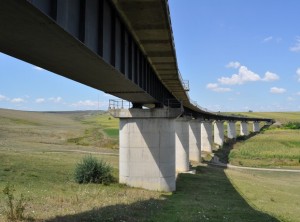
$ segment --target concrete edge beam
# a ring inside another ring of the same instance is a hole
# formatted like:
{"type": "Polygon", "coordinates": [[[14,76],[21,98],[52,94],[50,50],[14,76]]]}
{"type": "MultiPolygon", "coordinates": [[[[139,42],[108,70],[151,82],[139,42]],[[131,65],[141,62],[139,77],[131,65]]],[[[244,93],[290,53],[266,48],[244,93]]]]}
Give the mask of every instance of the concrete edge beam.
{"type": "Polygon", "coordinates": [[[144,109],[135,109],[131,108],[133,109],[113,109],[109,110],[109,112],[113,117],[118,118],[176,118],[180,116],[183,112],[181,108],[164,108],[144,109]]]}

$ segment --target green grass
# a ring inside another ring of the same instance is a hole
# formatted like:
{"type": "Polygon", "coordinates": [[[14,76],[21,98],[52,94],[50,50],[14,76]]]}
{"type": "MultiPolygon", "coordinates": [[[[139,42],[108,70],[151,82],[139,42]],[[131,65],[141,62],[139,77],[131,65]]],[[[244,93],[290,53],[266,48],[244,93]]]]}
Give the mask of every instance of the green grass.
{"type": "Polygon", "coordinates": [[[223,169],[211,168],[201,166],[197,168],[197,175],[185,174],[180,175],[177,182],[177,191],[172,195],[168,197],[159,214],[155,215],[153,221],[216,221],[214,222],[224,221],[278,221],[273,217],[251,207],[232,185],[225,172],[223,169]]]}
{"type": "MultiPolygon", "coordinates": [[[[268,118],[274,119],[279,122],[283,124],[287,123],[288,122],[296,122],[300,120],[300,112],[241,112],[239,113],[232,113],[235,114],[239,114],[245,116],[251,117],[268,118]]],[[[231,113],[227,113],[225,114],[229,114],[231,113]]]]}
{"type": "Polygon", "coordinates": [[[119,134],[119,129],[112,129],[108,128],[110,129],[104,129],[104,132],[109,136],[113,138],[118,138],[119,134]]]}
{"type": "Polygon", "coordinates": [[[265,130],[245,141],[240,141],[233,145],[229,155],[229,160],[231,164],[235,165],[259,167],[275,167],[298,168],[300,167],[300,129],[286,129],[284,124],[291,122],[296,122],[300,120],[300,112],[280,113],[239,113],[253,117],[275,118],[276,122],[280,122],[284,125],[278,126],[271,126],[269,130],[265,130]]]}
{"type": "Polygon", "coordinates": [[[110,116],[108,113],[98,113],[93,115],[82,117],[80,120],[87,128],[84,133],[77,137],[68,139],[68,142],[72,142],[78,145],[82,145],[87,146],[91,145],[99,147],[118,148],[119,128],[119,120],[110,116]]]}
{"type": "Polygon", "coordinates": [[[229,155],[230,164],[247,166],[264,167],[300,167],[300,130],[275,129],[277,130],[268,130],[263,133],[259,134],[245,141],[235,144],[229,155]]]}
{"type": "MultiPolygon", "coordinates": [[[[116,184],[108,186],[91,184],[83,185],[76,184],[72,178],[75,164],[84,154],[62,154],[28,153],[16,152],[12,153],[2,152],[0,156],[0,181],[0,186],[2,190],[8,181],[17,189],[17,195],[21,193],[29,200],[25,212],[25,216],[34,218],[35,220],[60,221],[157,221],[263,221],[278,221],[273,217],[249,205],[232,184],[226,174],[227,170],[209,168],[204,166],[197,168],[197,175],[180,175],[177,181],[177,191],[172,194],[131,188],[116,184]]],[[[118,157],[97,155],[98,158],[103,158],[114,166],[115,173],[117,174],[117,163],[118,157]]],[[[291,181],[299,183],[299,178],[290,177],[278,188],[285,190],[291,181]]],[[[264,180],[255,185],[267,189],[264,180]]],[[[4,207],[4,196],[0,193],[0,206],[4,207]]],[[[299,192],[299,186],[295,186],[294,192],[299,192]]],[[[243,186],[238,188],[244,190],[243,186]]],[[[295,207],[292,203],[291,207],[295,207]]]]}
{"type": "MultiPolygon", "coordinates": [[[[272,215],[281,221],[291,221],[295,222],[299,221],[300,215],[299,206],[300,208],[300,173],[276,172],[255,171],[243,170],[226,170],[226,174],[232,184],[240,194],[253,208],[258,209],[271,215],[272,215]]],[[[263,221],[262,219],[257,221],[263,221]]]]}
{"type": "MultiPolygon", "coordinates": [[[[37,221],[46,221],[50,222],[63,221],[71,222],[76,221],[217,221],[299,221],[300,178],[299,174],[283,173],[258,172],[246,170],[241,171],[217,169],[204,166],[198,166],[196,175],[184,174],[178,176],[177,183],[177,190],[173,193],[163,193],[128,187],[117,183],[109,186],[92,184],[80,185],[75,182],[73,177],[76,163],[89,153],[111,164],[114,176],[118,177],[118,151],[103,145],[96,146],[97,137],[100,142],[106,141],[118,141],[117,137],[118,121],[106,114],[95,112],[42,113],[34,112],[22,112],[0,109],[0,174],[0,190],[4,189],[7,183],[14,185],[17,197],[22,192],[28,203],[25,212],[25,216],[33,218],[37,221]],[[11,118],[25,120],[16,122],[10,120],[11,118]],[[87,145],[75,144],[84,141],[87,145]],[[38,124],[26,124],[27,121],[38,124]]],[[[261,134],[253,137],[243,144],[254,142],[273,141],[280,140],[280,144],[284,147],[290,146],[291,150],[298,147],[299,131],[268,130],[261,134]]],[[[283,148],[276,155],[293,160],[295,151],[289,152],[283,148]]],[[[5,221],[3,210],[5,206],[4,194],[0,193],[0,221],[5,221]]],[[[266,150],[265,156],[272,154],[266,150]]],[[[247,158],[252,161],[257,159],[247,158]]]]}

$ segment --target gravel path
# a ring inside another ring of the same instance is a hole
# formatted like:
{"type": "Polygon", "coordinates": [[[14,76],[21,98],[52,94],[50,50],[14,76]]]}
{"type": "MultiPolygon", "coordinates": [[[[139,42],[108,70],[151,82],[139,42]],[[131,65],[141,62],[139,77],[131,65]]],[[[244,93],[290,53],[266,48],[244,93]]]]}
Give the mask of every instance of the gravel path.
{"type": "Polygon", "coordinates": [[[300,173],[300,169],[287,169],[271,168],[262,168],[250,167],[234,166],[235,165],[220,163],[221,162],[217,163],[209,163],[210,166],[214,166],[227,168],[232,169],[244,169],[251,170],[264,171],[281,172],[291,172],[300,173]]]}

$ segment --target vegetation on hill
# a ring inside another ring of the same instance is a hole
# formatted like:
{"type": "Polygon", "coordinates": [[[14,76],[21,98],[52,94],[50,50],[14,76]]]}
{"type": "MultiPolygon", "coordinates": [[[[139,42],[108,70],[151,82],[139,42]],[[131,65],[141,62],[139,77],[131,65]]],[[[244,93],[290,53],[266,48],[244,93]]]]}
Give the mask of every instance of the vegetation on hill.
{"type": "Polygon", "coordinates": [[[259,133],[254,136],[252,134],[247,140],[239,140],[235,143],[230,142],[225,144],[222,150],[216,151],[220,157],[234,165],[258,167],[275,167],[296,168],[300,168],[300,112],[282,113],[256,113],[253,112],[249,113],[242,113],[243,115],[247,115],[252,117],[275,118],[275,122],[281,123],[264,129],[259,133]],[[229,159],[223,158],[224,154],[229,155],[229,159]]]}
{"type": "Polygon", "coordinates": [[[115,180],[112,174],[113,168],[108,164],[101,159],[99,161],[97,158],[90,155],[91,156],[86,156],[76,165],[74,177],[75,181],[80,184],[85,183],[102,183],[107,185],[111,183],[115,180]]]}
{"type": "MultiPolygon", "coordinates": [[[[196,175],[184,174],[179,176],[177,182],[177,190],[173,193],[163,193],[128,187],[120,184],[113,183],[108,186],[103,184],[78,184],[74,178],[74,170],[83,157],[90,153],[98,159],[102,159],[112,166],[112,173],[114,177],[118,178],[118,150],[110,148],[102,141],[106,139],[111,143],[118,140],[118,121],[105,113],[93,112],[24,112],[0,109],[0,190],[4,190],[9,182],[14,188],[15,197],[23,196],[26,203],[22,216],[26,221],[46,221],[50,222],[63,221],[178,221],[296,221],[300,218],[299,206],[300,192],[300,178],[298,173],[259,172],[246,170],[217,169],[201,165],[196,168],[196,175]],[[71,139],[82,137],[81,144],[71,139]]],[[[279,151],[277,156],[283,155],[287,158],[293,158],[297,146],[298,130],[280,129],[267,130],[242,143],[252,143],[253,147],[258,146],[252,140],[278,141],[280,145],[292,147],[290,154],[284,149],[279,151]],[[284,135],[277,135],[283,132],[289,132],[284,135]]],[[[7,198],[3,192],[0,192],[0,221],[6,221],[7,198]]],[[[268,152],[261,148],[265,156],[275,152],[274,149],[268,152]]],[[[292,121],[297,121],[290,118],[285,122],[292,121]]],[[[247,162],[242,158],[243,164],[247,162]]],[[[260,155],[258,151],[255,155],[260,155]]]]}

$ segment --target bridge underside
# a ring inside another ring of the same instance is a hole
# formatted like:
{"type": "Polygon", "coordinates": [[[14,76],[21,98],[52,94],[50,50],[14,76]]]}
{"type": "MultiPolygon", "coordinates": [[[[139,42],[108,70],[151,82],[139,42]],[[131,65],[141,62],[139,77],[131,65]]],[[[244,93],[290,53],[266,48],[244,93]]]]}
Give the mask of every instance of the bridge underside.
{"type": "Polygon", "coordinates": [[[109,1],[103,1],[91,0],[87,1],[77,0],[67,1],[45,0],[34,0],[30,1],[20,0],[0,1],[0,25],[1,29],[0,42],[0,51],[78,82],[135,103],[149,104],[154,103],[162,103],[166,100],[174,98],[160,81],[146,58],[139,47],[122,22],[109,1]]]}
{"type": "Polygon", "coordinates": [[[254,121],[257,119],[227,116],[207,111],[191,103],[186,92],[183,88],[182,82],[178,71],[172,31],[167,2],[166,0],[149,0],[145,1],[137,0],[132,1],[118,0],[4,0],[0,2],[0,25],[1,29],[0,42],[0,51],[65,77],[131,102],[138,106],[153,104],[157,107],[167,106],[175,109],[182,103],[184,110],[184,114],[205,119],[254,121]]]}

